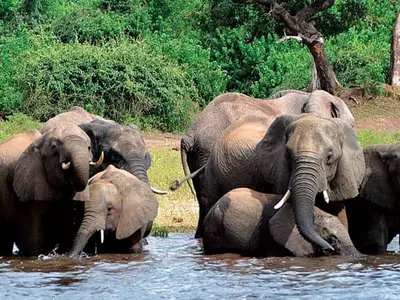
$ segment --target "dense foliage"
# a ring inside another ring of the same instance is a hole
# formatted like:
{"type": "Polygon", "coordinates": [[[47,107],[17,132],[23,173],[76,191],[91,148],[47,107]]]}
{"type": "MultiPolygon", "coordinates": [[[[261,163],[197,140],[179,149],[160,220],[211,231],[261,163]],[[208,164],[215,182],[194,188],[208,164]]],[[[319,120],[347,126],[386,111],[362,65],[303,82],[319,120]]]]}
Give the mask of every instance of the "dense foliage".
{"type": "MultiPolygon", "coordinates": [[[[310,81],[312,60],[307,48],[291,40],[277,45],[276,41],[285,33],[283,25],[272,17],[265,8],[249,4],[244,0],[174,0],[2,0],[0,6],[0,117],[19,112],[24,112],[42,121],[73,105],[80,105],[91,111],[121,122],[136,122],[139,126],[169,131],[183,131],[187,126],[191,117],[217,95],[226,91],[236,91],[263,98],[281,89],[297,89],[306,90],[310,81]]],[[[382,0],[336,0],[334,7],[315,16],[316,27],[324,34],[327,53],[339,81],[344,88],[356,85],[366,86],[369,92],[377,92],[380,85],[388,80],[391,33],[396,16],[400,9],[400,1],[382,0]]],[[[293,13],[312,1],[308,0],[277,1],[293,13]]]]}

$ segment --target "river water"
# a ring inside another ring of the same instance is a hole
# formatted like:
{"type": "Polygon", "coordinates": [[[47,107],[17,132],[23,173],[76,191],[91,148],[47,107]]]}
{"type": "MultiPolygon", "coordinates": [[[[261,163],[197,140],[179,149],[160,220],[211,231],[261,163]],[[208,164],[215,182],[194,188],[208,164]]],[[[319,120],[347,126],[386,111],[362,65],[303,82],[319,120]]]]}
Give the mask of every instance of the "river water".
{"type": "MultiPolygon", "coordinates": [[[[400,299],[400,254],[395,253],[383,256],[371,256],[363,258],[323,257],[319,258],[244,258],[234,255],[206,256],[202,254],[199,242],[192,238],[193,234],[170,234],[169,238],[149,237],[145,252],[139,255],[99,255],[88,258],[72,259],[63,257],[53,258],[46,257],[41,259],[1,258],[0,263],[0,299],[159,299],[323,299],[400,299]]],[[[398,238],[390,244],[390,250],[397,251],[399,243],[398,238]]]]}

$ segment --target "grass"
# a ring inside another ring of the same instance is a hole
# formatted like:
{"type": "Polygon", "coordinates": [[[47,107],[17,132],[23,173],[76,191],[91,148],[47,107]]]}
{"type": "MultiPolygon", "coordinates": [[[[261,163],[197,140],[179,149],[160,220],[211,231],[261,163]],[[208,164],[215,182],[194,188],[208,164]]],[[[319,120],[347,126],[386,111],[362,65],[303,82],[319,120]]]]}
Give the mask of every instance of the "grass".
{"type": "Polygon", "coordinates": [[[23,114],[15,114],[6,118],[8,119],[0,122],[0,142],[4,142],[7,138],[13,135],[24,132],[30,129],[37,129],[41,128],[43,124],[34,120],[31,118],[23,114]]]}
{"type": "MultiPolygon", "coordinates": [[[[159,211],[153,227],[153,234],[158,235],[165,235],[165,232],[190,232],[196,229],[198,217],[198,205],[187,185],[183,185],[177,190],[166,195],[158,195],[157,197],[159,204],[159,211]]],[[[152,166],[148,172],[149,178],[152,185],[161,189],[168,190],[171,181],[184,177],[179,151],[173,150],[171,146],[164,146],[162,147],[152,147],[150,150],[152,157],[152,166]]]]}
{"type": "Polygon", "coordinates": [[[359,138],[359,140],[363,148],[364,148],[371,145],[380,144],[389,144],[400,143],[400,131],[396,132],[379,132],[371,130],[364,130],[362,131],[358,131],[357,134],[359,138]]]}

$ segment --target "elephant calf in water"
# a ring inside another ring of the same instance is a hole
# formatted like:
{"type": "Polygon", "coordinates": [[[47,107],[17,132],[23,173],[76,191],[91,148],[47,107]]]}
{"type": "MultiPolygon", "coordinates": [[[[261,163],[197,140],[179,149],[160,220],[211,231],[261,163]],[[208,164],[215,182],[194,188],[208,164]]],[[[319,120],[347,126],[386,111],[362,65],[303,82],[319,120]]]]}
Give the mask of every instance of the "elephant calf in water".
{"type": "Polygon", "coordinates": [[[98,247],[98,252],[107,253],[139,253],[142,249],[142,239],[150,233],[152,222],[156,216],[158,211],[158,203],[149,185],[128,172],[110,165],[104,171],[97,174],[89,180],[89,184],[86,191],[89,195],[83,193],[74,199],[85,200],[85,210],[84,217],[69,255],[76,256],[82,251],[93,234],[100,230],[101,243],[98,247]]]}
{"type": "MultiPolygon", "coordinates": [[[[277,211],[274,207],[283,196],[262,193],[246,188],[238,188],[227,193],[214,205],[207,215],[204,221],[204,234],[203,241],[205,254],[210,254],[231,252],[247,256],[285,256],[289,255],[300,256],[312,256],[320,254],[315,252],[315,248],[309,243],[303,239],[297,228],[293,211],[293,206],[288,202],[277,211]]],[[[334,249],[334,254],[353,256],[361,255],[354,246],[347,231],[338,218],[324,212],[314,206],[314,214],[316,230],[334,249]]]]}

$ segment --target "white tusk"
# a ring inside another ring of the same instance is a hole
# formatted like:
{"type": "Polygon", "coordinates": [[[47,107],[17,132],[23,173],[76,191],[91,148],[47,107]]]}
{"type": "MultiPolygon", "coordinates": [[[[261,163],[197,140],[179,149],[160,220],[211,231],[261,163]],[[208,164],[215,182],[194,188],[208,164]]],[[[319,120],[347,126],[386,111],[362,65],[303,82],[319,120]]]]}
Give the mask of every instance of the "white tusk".
{"type": "Polygon", "coordinates": [[[104,230],[102,230],[104,229],[100,230],[100,236],[101,244],[105,243],[104,242],[104,230]]]}
{"type": "Polygon", "coordinates": [[[289,189],[288,189],[284,196],[283,197],[274,207],[274,209],[278,209],[282,207],[284,204],[290,197],[291,193],[289,189]]]}
{"type": "Polygon", "coordinates": [[[65,170],[69,169],[71,162],[65,163],[63,162],[61,165],[63,170],[65,170]]]}
{"type": "Polygon", "coordinates": [[[95,167],[96,168],[100,167],[103,162],[104,158],[104,153],[102,150],[100,157],[97,162],[89,162],[90,165],[95,167]]]}
{"type": "Polygon", "coordinates": [[[328,194],[326,190],[323,191],[323,196],[326,203],[329,203],[329,198],[328,194]]]}
{"type": "Polygon", "coordinates": [[[151,189],[153,193],[161,195],[165,195],[168,194],[168,191],[160,190],[151,186],[151,189]]]}

